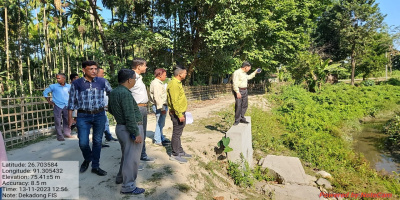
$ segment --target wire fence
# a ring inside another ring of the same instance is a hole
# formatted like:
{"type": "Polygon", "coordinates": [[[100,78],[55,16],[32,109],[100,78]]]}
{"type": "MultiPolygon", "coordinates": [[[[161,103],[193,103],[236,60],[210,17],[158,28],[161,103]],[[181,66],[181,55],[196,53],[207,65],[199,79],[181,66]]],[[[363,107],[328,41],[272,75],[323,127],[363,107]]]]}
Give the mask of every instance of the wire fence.
{"type": "MultiPolygon", "coordinates": [[[[20,145],[23,145],[42,136],[48,136],[55,133],[54,124],[53,110],[52,106],[48,104],[44,97],[26,97],[4,98],[0,97],[0,131],[4,139],[6,148],[13,148],[20,145]]],[[[232,84],[222,84],[220,85],[198,86],[185,86],[184,88],[186,96],[189,102],[191,101],[206,100],[220,97],[227,94],[232,93],[232,84]]],[[[256,94],[265,93],[266,84],[262,83],[263,84],[249,84],[248,89],[250,94],[256,94]]]]}

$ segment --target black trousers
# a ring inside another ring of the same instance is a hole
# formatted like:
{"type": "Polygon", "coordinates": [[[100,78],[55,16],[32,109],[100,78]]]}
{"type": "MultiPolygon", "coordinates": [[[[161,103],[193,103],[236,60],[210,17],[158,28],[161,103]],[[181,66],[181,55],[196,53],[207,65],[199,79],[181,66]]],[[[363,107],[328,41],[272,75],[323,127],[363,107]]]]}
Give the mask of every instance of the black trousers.
{"type": "Polygon", "coordinates": [[[239,90],[240,94],[241,94],[241,98],[239,99],[238,100],[236,92],[233,91],[233,92],[235,99],[235,122],[240,122],[240,120],[245,120],[245,117],[244,117],[248,107],[248,91],[247,89],[245,90],[239,90]]]}
{"type": "Polygon", "coordinates": [[[186,121],[182,122],[180,122],[178,116],[175,114],[171,114],[170,112],[170,116],[173,124],[173,131],[171,141],[172,153],[170,153],[174,156],[178,156],[180,152],[181,153],[184,153],[184,151],[181,144],[181,136],[183,132],[183,130],[186,124],[186,121]]]}

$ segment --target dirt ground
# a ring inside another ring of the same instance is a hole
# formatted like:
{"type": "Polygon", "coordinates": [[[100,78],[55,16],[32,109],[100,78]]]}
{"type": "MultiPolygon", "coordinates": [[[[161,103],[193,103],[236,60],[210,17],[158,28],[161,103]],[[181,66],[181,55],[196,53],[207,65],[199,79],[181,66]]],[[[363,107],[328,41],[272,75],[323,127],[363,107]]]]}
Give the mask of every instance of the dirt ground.
{"type": "MultiPolygon", "coordinates": [[[[224,161],[218,161],[215,149],[219,140],[224,136],[222,132],[209,127],[206,123],[209,118],[216,117],[215,112],[224,109],[232,109],[234,99],[230,94],[216,99],[194,102],[190,102],[188,110],[193,115],[194,123],[185,127],[182,137],[182,145],[185,151],[194,156],[187,164],[181,164],[169,160],[170,146],[162,147],[152,144],[155,127],[155,114],[149,114],[146,140],[147,154],[157,160],[151,164],[142,163],[145,169],[140,171],[137,180],[137,185],[146,189],[146,194],[128,196],[119,194],[121,185],[115,184],[115,178],[118,171],[121,153],[119,142],[107,142],[110,147],[102,148],[100,163],[102,169],[109,173],[105,176],[98,176],[90,172],[90,169],[79,175],[80,190],[79,195],[81,200],[138,199],[186,200],[195,199],[212,199],[216,197],[225,197],[222,199],[252,199],[254,192],[242,189],[234,185],[232,180],[224,172],[224,161]]],[[[84,161],[76,138],[67,139],[63,142],[58,142],[54,136],[43,141],[18,149],[7,152],[10,161],[78,161],[80,165],[84,161]]],[[[262,95],[254,95],[249,98],[250,103],[258,102],[257,106],[267,110],[269,105],[263,100],[262,95]]],[[[172,134],[172,124],[168,115],[163,133],[170,139],[172,134]]],[[[115,138],[115,127],[111,125],[110,130],[115,138]]]]}

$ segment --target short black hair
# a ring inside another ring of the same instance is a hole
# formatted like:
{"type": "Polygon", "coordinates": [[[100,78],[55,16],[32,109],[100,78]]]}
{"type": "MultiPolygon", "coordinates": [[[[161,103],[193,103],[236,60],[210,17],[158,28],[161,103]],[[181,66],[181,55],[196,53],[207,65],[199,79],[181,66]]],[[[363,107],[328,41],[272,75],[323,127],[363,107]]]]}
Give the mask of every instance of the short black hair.
{"type": "Polygon", "coordinates": [[[71,73],[69,77],[71,81],[77,76],[80,76],[76,73],[72,73],[72,75],[71,73]]]}
{"type": "Polygon", "coordinates": [[[133,70],[129,69],[121,69],[120,71],[119,69],[118,76],[118,83],[120,84],[124,83],[128,80],[134,78],[135,78],[135,72],[133,70]]]}
{"type": "Polygon", "coordinates": [[[147,63],[145,59],[141,58],[134,58],[132,64],[132,69],[134,69],[134,70],[138,67],[136,66],[142,65],[146,63],[147,63]]]}
{"type": "Polygon", "coordinates": [[[85,67],[90,66],[94,65],[98,66],[98,65],[95,61],[89,60],[87,61],[83,61],[82,64],[82,68],[87,68],[85,67]]]}
{"type": "Polygon", "coordinates": [[[245,66],[250,66],[251,68],[251,64],[249,62],[245,61],[245,63],[244,61],[241,67],[242,68],[247,67],[245,66]]]}
{"type": "Polygon", "coordinates": [[[66,75],[63,73],[57,73],[56,76],[58,76],[59,75],[64,77],[64,79],[66,79],[66,75]]]}

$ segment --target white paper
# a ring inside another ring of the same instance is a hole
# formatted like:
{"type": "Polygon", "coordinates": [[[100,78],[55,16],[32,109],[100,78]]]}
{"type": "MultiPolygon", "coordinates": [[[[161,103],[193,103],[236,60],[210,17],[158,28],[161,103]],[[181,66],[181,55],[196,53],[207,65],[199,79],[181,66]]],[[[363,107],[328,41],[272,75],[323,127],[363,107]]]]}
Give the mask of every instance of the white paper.
{"type": "Polygon", "coordinates": [[[191,113],[189,112],[185,112],[186,124],[192,124],[193,122],[193,117],[191,113]]]}

